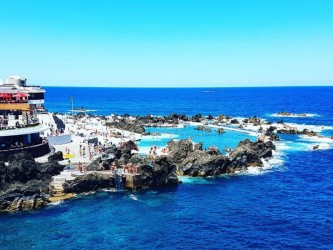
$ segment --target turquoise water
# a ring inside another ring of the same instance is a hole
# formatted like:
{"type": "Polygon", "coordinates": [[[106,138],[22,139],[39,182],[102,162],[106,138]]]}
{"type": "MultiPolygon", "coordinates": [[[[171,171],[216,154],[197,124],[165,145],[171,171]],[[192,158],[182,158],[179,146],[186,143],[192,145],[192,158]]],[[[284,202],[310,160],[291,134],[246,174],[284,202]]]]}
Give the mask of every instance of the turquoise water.
{"type": "Polygon", "coordinates": [[[150,136],[138,142],[141,149],[142,147],[149,148],[155,146],[164,147],[170,139],[182,139],[191,138],[194,143],[203,142],[203,148],[206,149],[213,145],[219,148],[223,154],[227,153],[223,149],[230,148],[235,148],[241,140],[247,139],[254,140],[256,139],[256,137],[245,133],[241,133],[230,130],[226,130],[225,129],[226,133],[220,134],[217,133],[215,128],[211,128],[213,132],[207,132],[198,130],[194,130],[196,126],[190,126],[188,125],[183,128],[154,128],[152,127],[146,128],[146,132],[159,133],[163,136],[150,136]]]}
{"type": "MultiPolygon", "coordinates": [[[[182,178],[183,183],[176,188],[168,188],[146,192],[124,193],[113,193],[103,192],[88,196],[82,196],[39,211],[25,212],[7,215],[0,215],[0,249],[121,249],[333,249],[332,233],[333,229],[333,148],[330,141],[320,140],[311,141],[302,137],[285,135],[281,143],[277,143],[278,150],[273,168],[260,171],[254,171],[240,175],[204,179],[198,178],[182,178]],[[311,150],[312,145],[320,144],[323,149],[318,151],[311,150]]],[[[204,92],[205,89],[145,89],[47,88],[46,101],[47,108],[53,111],[67,111],[69,107],[68,96],[73,95],[75,105],[99,110],[100,114],[122,113],[141,114],[169,114],[175,112],[191,115],[198,113],[216,115],[222,113],[233,116],[251,116],[255,115],[274,121],[282,120],[299,124],[315,125],[317,129],[328,126],[322,133],[327,136],[333,135],[333,87],[305,87],[303,88],[268,88],[220,89],[216,92],[204,92]],[[280,118],[272,115],[281,111],[315,114],[315,116],[304,118],[280,118]]],[[[188,127],[184,129],[152,129],[148,130],[175,134],[177,139],[190,137],[195,141],[203,141],[205,147],[216,145],[222,149],[226,146],[234,148],[238,140],[249,136],[228,131],[224,134],[220,135],[215,132],[207,133],[188,127]]],[[[139,142],[142,147],[153,145],[163,146],[168,139],[139,142]]]]}

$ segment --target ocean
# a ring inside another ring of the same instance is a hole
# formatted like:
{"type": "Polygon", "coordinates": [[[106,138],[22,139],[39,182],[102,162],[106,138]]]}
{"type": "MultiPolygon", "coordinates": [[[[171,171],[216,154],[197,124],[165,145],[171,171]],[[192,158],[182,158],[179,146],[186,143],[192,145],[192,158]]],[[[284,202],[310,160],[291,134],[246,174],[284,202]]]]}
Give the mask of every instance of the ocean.
{"type": "MultiPolygon", "coordinates": [[[[242,174],[212,178],[182,178],[183,183],[177,187],[146,191],[116,193],[102,192],[91,195],[85,195],[36,211],[0,215],[0,249],[7,249],[120,249],[311,249],[333,249],[333,141],[329,139],[308,139],[301,136],[284,135],[273,160],[261,171],[254,169],[242,174]],[[312,150],[313,145],[319,145],[321,149],[317,151],[312,150]]],[[[212,88],[160,89],[140,88],[136,89],[124,88],[84,88],[46,87],[46,108],[52,112],[69,112],[71,105],[68,97],[73,96],[74,107],[96,110],[95,114],[167,115],[172,113],[214,115],[222,114],[238,117],[256,116],[274,122],[282,120],[290,123],[307,125],[325,136],[333,136],[333,87],[283,87],[261,88],[212,88]],[[275,115],[282,111],[310,114],[306,117],[281,118],[275,115]]],[[[150,131],[171,134],[178,139],[191,137],[195,142],[202,141],[205,148],[214,145],[223,150],[226,146],[235,147],[240,140],[254,137],[229,131],[222,135],[194,130],[191,126],[183,129],[169,128],[149,128],[150,131]]],[[[140,142],[140,147],[164,146],[170,138],[166,137],[157,141],[153,138],[140,142]]]]}

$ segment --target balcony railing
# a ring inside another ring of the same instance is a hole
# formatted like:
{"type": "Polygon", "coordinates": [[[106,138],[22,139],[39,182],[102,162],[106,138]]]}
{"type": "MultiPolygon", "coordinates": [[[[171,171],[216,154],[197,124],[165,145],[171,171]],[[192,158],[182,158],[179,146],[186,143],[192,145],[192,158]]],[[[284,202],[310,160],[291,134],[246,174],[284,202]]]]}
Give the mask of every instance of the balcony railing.
{"type": "Polygon", "coordinates": [[[15,147],[5,148],[1,149],[3,147],[0,145],[0,161],[8,161],[9,157],[14,154],[24,151],[28,152],[29,153],[35,158],[48,154],[51,150],[48,142],[46,141],[45,141],[38,144],[30,145],[26,145],[22,147],[15,147]]]}
{"type": "Polygon", "coordinates": [[[15,116],[9,116],[9,118],[2,118],[0,115],[0,130],[5,129],[10,129],[23,128],[35,126],[39,125],[40,123],[38,118],[27,119],[23,119],[21,115],[20,115],[18,119],[15,119],[15,116]]]}

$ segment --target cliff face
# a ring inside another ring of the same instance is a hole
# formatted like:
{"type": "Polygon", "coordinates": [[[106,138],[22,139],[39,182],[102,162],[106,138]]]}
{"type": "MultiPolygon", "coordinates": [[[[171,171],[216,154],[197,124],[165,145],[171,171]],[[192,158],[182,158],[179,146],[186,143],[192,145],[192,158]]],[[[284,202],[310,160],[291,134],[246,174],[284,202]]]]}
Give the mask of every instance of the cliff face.
{"type": "Polygon", "coordinates": [[[113,179],[110,174],[106,174],[95,172],[93,172],[76,178],[75,180],[71,182],[67,182],[63,185],[65,194],[66,193],[80,193],[85,192],[96,191],[99,189],[105,188],[109,188],[114,186],[113,179]]]}
{"type": "Polygon", "coordinates": [[[51,161],[41,164],[36,162],[32,156],[24,151],[10,157],[7,167],[4,162],[0,162],[0,213],[5,211],[9,212],[19,210],[27,210],[41,207],[49,203],[45,194],[48,193],[48,187],[51,180],[52,176],[58,174],[63,170],[63,166],[58,163],[57,159],[62,158],[58,152],[55,156],[51,157],[51,161]]]}
{"type": "Polygon", "coordinates": [[[150,164],[152,165],[146,164],[142,165],[141,168],[142,182],[142,186],[144,189],[151,188],[155,188],[159,187],[175,185],[179,184],[179,182],[177,176],[176,166],[170,162],[167,158],[168,157],[159,157],[150,164]]]}
{"type": "Polygon", "coordinates": [[[241,141],[236,149],[231,152],[228,157],[222,155],[220,151],[215,147],[211,147],[206,150],[202,150],[202,144],[198,144],[194,145],[189,139],[178,141],[172,141],[168,143],[168,147],[171,152],[168,158],[171,162],[175,164],[180,175],[197,176],[205,177],[208,176],[214,176],[226,173],[233,173],[236,171],[246,170],[250,166],[256,166],[260,167],[263,166],[262,158],[272,157],[272,150],[275,150],[275,146],[271,141],[265,142],[252,142],[248,140],[241,141]]]}
{"type": "MultiPolygon", "coordinates": [[[[114,146],[106,150],[106,155],[112,155],[113,157],[103,159],[103,157],[96,160],[88,166],[88,170],[96,171],[76,178],[75,180],[68,182],[63,185],[65,193],[79,193],[91,191],[97,191],[95,190],[106,188],[106,189],[115,187],[115,182],[113,176],[110,171],[100,172],[106,170],[110,170],[112,164],[115,163],[119,166],[127,163],[131,163],[138,166],[139,171],[138,171],[140,182],[140,188],[144,189],[155,188],[172,185],[177,185],[179,182],[177,176],[176,166],[170,162],[168,158],[164,157],[158,157],[150,161],[148,159],[141,157],[137,154],[132,154],[130,150],[137,150],[138,148],[134,142],[128,141],[118,147],[114,146]]],[[[126,182],[124,178],[122,182],[126,182]]]]}
{"type": "Polygon", "coordinates": [[[256,167],[262,167],[263,163],[261,159],[265,159],[271,157],[272,157],[272,153],[275,149],[275,145],[271,141],[265,142],[252,142],[247,139],[240,142],[237,148],[230,152],[229,156],[231,159],[229,166],[227,168],[227,173],[233,173],[236,171],[246,170],[249,166],[256,167]]]}

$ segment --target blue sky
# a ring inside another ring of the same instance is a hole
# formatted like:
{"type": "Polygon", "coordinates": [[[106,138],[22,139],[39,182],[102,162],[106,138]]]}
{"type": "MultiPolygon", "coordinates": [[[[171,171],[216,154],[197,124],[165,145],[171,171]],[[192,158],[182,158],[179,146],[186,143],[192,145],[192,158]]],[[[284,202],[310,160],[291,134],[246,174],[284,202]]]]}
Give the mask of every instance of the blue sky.
{"type": "Polygon", "coordinates": [[[244,86],[309,85],[333,85],[333,0],[151,0],[111,0],[107,1],[63,0],[1,0],[0,5],[0,55],[1,61],[0,78],[4,79],[10,74],[20,74],[28,78],[29,83],[53,86],[57,85],[66,86],[154,87],[205,87],[244,86]]]}

